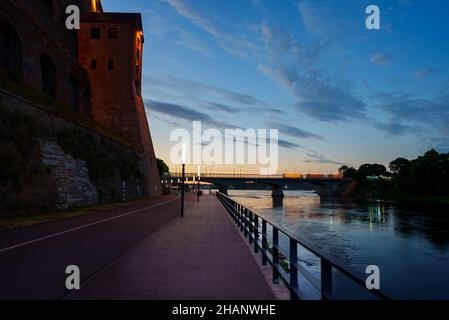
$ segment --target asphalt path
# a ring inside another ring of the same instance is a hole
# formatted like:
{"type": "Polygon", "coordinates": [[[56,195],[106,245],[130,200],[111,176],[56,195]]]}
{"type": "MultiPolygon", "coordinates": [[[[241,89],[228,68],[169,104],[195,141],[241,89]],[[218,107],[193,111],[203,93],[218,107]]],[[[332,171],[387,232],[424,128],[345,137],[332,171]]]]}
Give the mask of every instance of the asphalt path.
{"type": "MultiPolygon", "coordinates": [[[[170,221],[180,217],[180,204],[179,195],[175,194],[111,209],[103,210],[94,213],[7,231],[0,231],[0,299],[59,299],[64,297],[68,292],[65,286],[67,276],[65,272],[67,265],[75,265],[79,267],[82,283],[107,266],[170,221]]],[[[186,198],[187,208],[193,200],[194,196],[186,198]]]]}

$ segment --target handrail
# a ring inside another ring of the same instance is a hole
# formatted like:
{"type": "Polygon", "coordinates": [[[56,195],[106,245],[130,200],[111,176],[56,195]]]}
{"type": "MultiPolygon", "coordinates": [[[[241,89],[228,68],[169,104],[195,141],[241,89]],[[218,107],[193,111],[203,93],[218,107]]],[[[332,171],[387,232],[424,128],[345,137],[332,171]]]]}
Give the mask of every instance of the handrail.
{"type": "Polygon", "coordinates": [[[379,290],[375,289],[370,290],[366,288],[365,279],[364,275],[352,269],[336,258],[323,253],[316,247],[300,237],[291,235],[289,231],[279,226],[275,225],[246,207],[243,206],[225,194],[217,192],[217,197],[240,229],[249,240],[250,244],[254,243],[254,250],[256,254],[260,250],[262,254],[262,264],[266,265],[268,261],[272,265],[273,273],[273,282],[277,284],[280,278],[290,290],[291,299],[297,299],[300,297],[298,283],[298,271],[302,274],[315,288],[321,292],[322,299],[332,299],[332,270],[335,269],[350,279],[350,280],[378,298],[384,300],[392,299],[379,290]],[[321,259],[321,279],[319,280],[314,277],[302,266],[298,264],[297,247],[299,245],[306,249],[321,259]],[[289,254],[284,254],[279,246],[279,231],[288,237],[290,250],[289,254]],[[286,272],[279,262],[281,254],[288,259],[290,271],[286,272]],[[267,232],[267,225],[271,226],[273,230],[272,240],[268,239],[267,232]]]}

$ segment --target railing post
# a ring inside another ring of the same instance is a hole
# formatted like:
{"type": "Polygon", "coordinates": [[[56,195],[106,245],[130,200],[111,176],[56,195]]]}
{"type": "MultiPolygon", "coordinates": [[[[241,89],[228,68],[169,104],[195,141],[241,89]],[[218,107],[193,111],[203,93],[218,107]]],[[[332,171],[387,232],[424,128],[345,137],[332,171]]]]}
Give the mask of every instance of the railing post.
{"type": "Polygon", "coordinates": [[[326,260],[322,257],[321,258],[321,295],[323,300],[327,300],[332,292],[332,265],[326,260]]]}
{"type": "Polygon", "coordinates": [[[240,225],[240,231],[243,231],[244,229],[244,223],[243,216],[242,212],[239,213],[240,225]]]}
{"type": "Polygon", "coordinates": [[[243,213],[244,229],[244,235],[246,238],[247,234],[247,226],[248,228],[247,219],[247,210],[248,209],[244,208],[243,213]]]}
{"type": "Polygon", "coordinates": [[[259,219],[257,215],[255,214],[253,214],[254,222],[254,252],[257,253],[258,253],[259,245],[258,241],[259,231],[259,219]]]}
{"type": "Polygon", "coordinates": [[[297,254],[297,244],[295,240],[291,238],[290,239],[290,294],[291,300],[297,300],[298,298],[297,294],[295,289],[298,288],[298,274],[297,265],[298,261],[297,254]]]}
{"type": "Polygon", "coordinates": [[[238,218],[238,212],[236,209],[234,212],[233,219],[234,217],[234,221],[237,225],[239,221],[238,218]]]}
{"type": "Polygon", "coordinates": [[[249,244],[252,244],[253,240],[253,212],[248,209],[247,208],[248,212],[248,228],[249,228],[248,232],[249,244]]]}
{"type": "Polygon", "coordinates": [[[267,252],[266,252],[268,247],[267,238],[267,222],[264,220],[262,220],[262,265],[267,265],[267,252]]]}
{"type": "Polygon", "coordinates": [[[272,250],[273,262],[273,283],[277,284],[278,282],[279,284],[279,270],[278,272],[279,264],[279,250],[278,252],[279,238],[278,230],[273,224],[273,242],[272,240],[273,246],[272,250]]]}

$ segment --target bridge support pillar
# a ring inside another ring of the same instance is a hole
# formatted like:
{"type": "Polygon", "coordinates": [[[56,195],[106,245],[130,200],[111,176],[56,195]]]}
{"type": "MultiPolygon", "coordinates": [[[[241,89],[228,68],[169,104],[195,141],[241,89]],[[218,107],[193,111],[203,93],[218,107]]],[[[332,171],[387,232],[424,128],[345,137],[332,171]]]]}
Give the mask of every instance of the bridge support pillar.
{"type": "Polygon", "coordinates": [[[272,187],[272,198],[273,208],[283,207],[283,201],[284,195],[283,190],[283,186],[279,186],[277,185],[272,187]]]}
{"type": "Polygon", "coordinates": [[[339,186],[335,184],[326,184],[320,186],[318,192],[320,196],[327,197],[335,197],[339,196],[342,191],[340,187],[339,189],[339,186]]]}

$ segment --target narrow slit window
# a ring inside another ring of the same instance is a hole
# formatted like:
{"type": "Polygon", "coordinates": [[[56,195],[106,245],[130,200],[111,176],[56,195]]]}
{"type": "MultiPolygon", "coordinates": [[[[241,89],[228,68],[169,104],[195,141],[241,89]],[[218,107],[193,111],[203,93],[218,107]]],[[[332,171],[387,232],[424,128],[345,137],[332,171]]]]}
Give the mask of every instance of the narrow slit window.
{"type": "Polygon", "coordinates": [[[113,68],[114,70],[114,60],[110,59],[108,61],[108,69],[112,70],[113,68]]]}
{"type": "Polygon", "coordinates": [[[92,59],[91,62],[91,69],[97,69],[97,60],[96,59],[92,59]]]}

